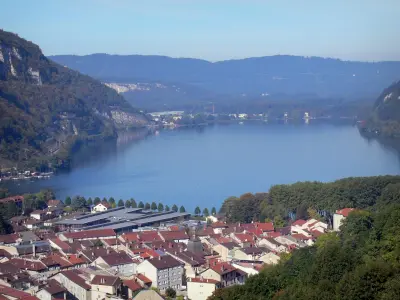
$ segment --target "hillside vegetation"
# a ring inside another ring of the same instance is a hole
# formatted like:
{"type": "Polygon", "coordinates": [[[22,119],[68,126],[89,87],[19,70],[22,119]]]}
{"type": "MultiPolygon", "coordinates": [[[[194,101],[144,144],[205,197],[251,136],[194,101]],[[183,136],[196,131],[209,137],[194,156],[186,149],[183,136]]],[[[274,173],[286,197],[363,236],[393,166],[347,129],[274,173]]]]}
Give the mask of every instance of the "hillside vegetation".
{"type": "Polygon", "coordinates": [[[394,204],[382,208],[374,212],[364,211],[352,212],[342,225],[340,234],[335,233],[325,234],[319,238],[314,246],[295,250],[289,257],[283,258],[277,266],[266,267],[257,275],[250,277],[243,286],[237,286],[216,290],[209,300],[241,300],[276,299],[388,299],[400,299],[400,204],[394,204]]]}
{"type": "Polygon", "coordinates": [[[253,220],[258,220],[263,221],[267,218],[282,223],[288,223],[291,218],[299,219],[308,217],[310,209],[313,211],[319,211],[329,222],[335,210],[346,207],[350,207],[364,209],[372,207],[379,207],[384,206],[389,203],[398,203],[400,206],[400,176],[377,176],[373,177],[354,177],[341,179],[333,182],[324,183],[320,182],[299,182],[294,184],[276,185],[271,187],[268,193],[250,194],[245,194],[239,197],[231,197],[225,200],[221,208],[220,212],[225,214],[229,221],[234,222],[250,222],[253,220]]]}
{"type": "Polygon", "coordinates": [[[67,156],[73,145],[88,139],[102,139],[116,137],[118,127],[141,127],[147,123],[146,118],[126,102],[118,93],[95,80],[70,69],[56,64],[44,56],[39,47],[31,42],[25,40],[12,33],[0,30],[0,163],[2,167],[13,166],[17,163],[24,165],[30,163],[37,164],[41,161],[47,162],[49,157],[55,158],[54,162],[58,164],[67,156]]]}

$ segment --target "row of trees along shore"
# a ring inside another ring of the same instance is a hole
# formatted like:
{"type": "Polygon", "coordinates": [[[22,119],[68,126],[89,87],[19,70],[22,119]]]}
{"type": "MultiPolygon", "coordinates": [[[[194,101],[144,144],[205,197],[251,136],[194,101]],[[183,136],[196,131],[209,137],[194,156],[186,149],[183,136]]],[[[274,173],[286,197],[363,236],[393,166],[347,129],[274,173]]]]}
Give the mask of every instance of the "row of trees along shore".
{"type": "MultiPolygon", "coordinates": [[[[137,202],[133,197],[125,201],[121,199],[117,202],[113,197],[100,199],[102,198],[97,197],[93,199],[90,196],[87,200],[85,197],[77,196],[71,197],[67,196],[65,200],[64,204],[73,208],[74,209],[85,208],[83,207],[94,205],[105,202],[111,205],[112,208],[120,207],[133,208],[141,208],[160,212],[165,211],[171,211],[184,213],[186,210],[184,206],[179,207],[175,204],[171,207],[162,203],[151,202],[153,203],[145,202],[145,203],[141,201],[137,202]]],[[[194,211],[195,216],[202,216],[206,217],[210,215],[211,210],[211,215],[215,215],[217,212],[215,207],[210,208],[212,209],[205,208],[202,210],[197,206],[194,211]]]]}

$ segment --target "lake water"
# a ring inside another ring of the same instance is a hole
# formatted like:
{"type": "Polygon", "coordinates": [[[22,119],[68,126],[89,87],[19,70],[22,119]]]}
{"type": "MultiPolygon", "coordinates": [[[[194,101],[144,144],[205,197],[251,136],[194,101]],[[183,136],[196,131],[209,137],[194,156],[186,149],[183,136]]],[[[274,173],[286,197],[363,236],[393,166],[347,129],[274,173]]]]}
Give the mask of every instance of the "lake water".
{"type": "Polygon", "coordinates": [[[163,130],[157,135],[148,135],[142,132],[124,134],[119,141],[84,151],[77,156],[75,165],[71,172],[55,176],[47,180],[13,183],[12,190],[21,192],[34,191],[47,187],[54,189],[58,198],[64,200],[66,196],[81,195],[87,197],[110,197],[127,199],[133,197],[137,200],[161,202],[170,205],[174,204],[183,205],[191,211],[197,206],[210,208],[214,205],[218,209],[225,198],[232,195],[238,196],[246,192],[266,192],[272,184],[291,183],[298,181],[330,181],[344,177],[355,176],[367,176],[389,174],[399,174],[400,170],[399,156],[397,152],[384,147],[376,141],[368,141],[361,137],[356,127],[350,125],[312,124],[245,124],[217,125],[199,129],[163,130]]]}

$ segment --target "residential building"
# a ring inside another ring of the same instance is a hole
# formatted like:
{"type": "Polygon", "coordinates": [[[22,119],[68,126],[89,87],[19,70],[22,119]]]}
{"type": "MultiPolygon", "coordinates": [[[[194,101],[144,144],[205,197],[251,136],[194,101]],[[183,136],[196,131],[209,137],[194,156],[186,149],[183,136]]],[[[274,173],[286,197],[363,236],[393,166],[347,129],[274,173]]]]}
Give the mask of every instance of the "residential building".
{"type": "Polygon", "coordinates": [[[355,209],[353,208],[344,208],[340,210],[335,211],[337,212],[333,215],[333,230],[335,231],[339,231],[340,229],[340,227],[344,219],[348,217],[349,213],[355,209]]]}
{"type": "Polygon", "coordinates": [[[230,264],[226,262],[217,262],[215,261],[210,264],[210,267],[200,274],[200,277],[207,279],[212,279],[221,282],[221,287],[226,287],[237,284],[243,284],[247,276],[246,273],[234,267],[230,264]]]}
{"type": "Polygon", "coordinates": [[[45,286],[36,293],[36,296],[41,300],[63,299],[66,299],[67,295],[67,290],[59,284],[56,280],[52,279],[50,280],[49,280],[46,286],[45,286]]]}
{"type": "Polygon", "coordinates": [[[239,248],[241,247],[237,244],[233,242],[225,242],[227,243],[223,243],[217,244],[212,247],[213,251],[217,252],[220,256],[222,261],[228,261],[228,258],[230,254],[230,251],[234,250],[235,248],[239,248]]]}
{"type": "Polygon", "coordinates": [[[92,211],[90,212],[94,213],[108,211],[106,210],[111,209],[111,205],[107,202],[105,201],[101,201],[103,202],[96,204],[98,205],[93,206],[92,211]]]}
{"type": "Polygon", "coordinates": [[[149,278],[152,282],[152,286],[157,288],[161,290],[166,290],[169,286],[177,290],[181,288],[182,284],[183,268],[183,264],[169,255],[165,255],[157,258],[146,260],[139,264],[137,268],[137,271],[142,274],[149,278]]]}
{"type": "Polygon", "coordinates": [[[187,283],[187,295],[189,299],[194,300],[205,300],[212,295],[215,290],[221,287],[221,283],[218,281],[213,279],[195,278],[190,278],[187,283]]]}
{"type": "Polygon", "coordinates": [[[139,284],[137,280],[131,279],[129,280],[125,280],[123,281],[122,290],[122,294],[124,298],[132,299],[135,294],[139,291],[143,289],[143,287],[139,284]]]}
{"type": "Polygon", "coordinates": [[[86,281],[83,277],[79,276],[79,273],[75,270],[66,270],[68,271],[63,271],[57,274],[55,279],[77,299],[80,300],[91,300],[91,287],[86,281]]]}
{"type": "Polygon", "coordinates": [[[42,220],[44,219],[46,215],[46,211],[44,210],[36,210],[30,213],[30,217],[37,220],[42,220]]]}
{"type": "Polygon", "coordinates": [[[120,274],[126,276],[132,275],[136,273],[136,269],[138,262],[133,260],[129,255],[124,252],[117,253],[113,253],[99,257],[92,262],[91,265],[106,270],[115,274],[120,274]]]}
{"type": "Polygon", "coordinates": [[[91,300],[98,300],[110,298],[112,296],[117,296],[121,295],[122,283],[120,278],[115,276],[95,275],[92,279],[90,283],[92,288],[91,300]]]}
{"type": "Polygon", "coordinates": [[[238,260],[254,261],[259,260],[259,257],[264,253],[263,249],[256,247],[249,247],[245,248],[237,248],[232,250],[230,255],[231,259],[238,260]]]}

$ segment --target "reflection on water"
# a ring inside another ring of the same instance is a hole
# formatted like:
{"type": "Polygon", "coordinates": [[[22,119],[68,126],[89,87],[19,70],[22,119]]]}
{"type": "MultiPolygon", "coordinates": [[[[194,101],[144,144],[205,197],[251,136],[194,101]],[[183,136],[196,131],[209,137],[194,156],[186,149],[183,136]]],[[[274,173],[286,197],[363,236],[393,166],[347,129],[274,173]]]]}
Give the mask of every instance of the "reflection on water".
{"type": "Polygon", "coordinates": [[[87,167],[94,163],[97,163],[110,156],[115,156],[117,152],[119,153],[124,151],[129,148],[132,144],[137,143],[143,140],[152,133],[146,127],[141,129],[129,130],[119,132],[117,140],[112,140],[100,142],[84,146],[76,153],[72,157],[71,165],[72,169],[77,168],[83,167],[87,167]]]}
{"type": "Polygon", "coordinates": [[[70,172],[55,176],[50,179],[33,182],[10,183],[10,188],[16,193],[31,192],[46,188],[53,188],[58,198],[63,199],[67,196],[80,195],[87,197],[110,197],[126,199],[133,197],[137,200],[149,202],[155,201],[170,205],[179,204],[190,210],[198,205],[202,208],[218,207],[225,198],[247,192],[266,192],[272,184],[292,183],[298,181],[328,181],[351,176],[368,176],[400,173],[400,142],[375,140],[362,137],[352,122],[344,122],[330,123],[322,121],[310,120],[309,124],[289,122],[285,125],[283,121],[266,123],[246,122],[242,125],[234,124],[224,125],[216,124],[211,126],[196,128],[181,128],[173,130],[160,130],[158,134],[144,130],[123,132],[117,141],[88,146],[81,150],[74,156],[73,165],[70,172]]]}

